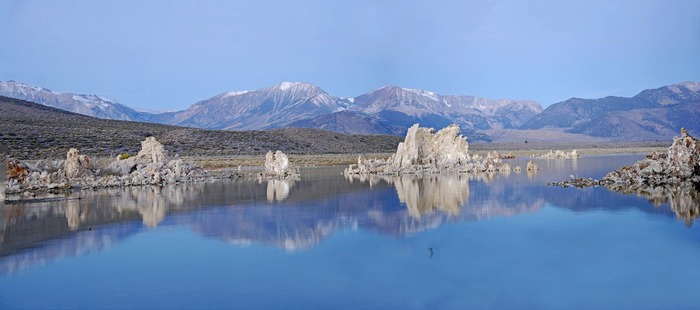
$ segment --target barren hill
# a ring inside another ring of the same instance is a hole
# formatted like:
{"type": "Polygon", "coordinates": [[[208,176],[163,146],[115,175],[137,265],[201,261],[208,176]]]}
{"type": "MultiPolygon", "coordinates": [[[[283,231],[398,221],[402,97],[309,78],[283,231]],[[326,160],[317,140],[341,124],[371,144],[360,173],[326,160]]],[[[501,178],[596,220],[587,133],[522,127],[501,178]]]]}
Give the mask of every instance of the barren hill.
{"type": "Polygon", "coordinates": [[[227,131],[207,130],[148,123],[101,119],[69,112],[22,100],[0,96],[0,145],[6,147],[10,156],[19,159],[63,158],[70,147],[80,148],[81,153],[91,156],[116,156],[122,153],[135,154],[140,147],[140,141],[149,136],[154,136],[163,143],[169,153],[186,156],[205,155],[229,155],[262,154],[270,150],[280,150],[293,154],[325,154],[387,152],[393,151],[401,140],[401,137],[382,135],[349,135],[321,130],[301,128],[278,129],[263,131],[227,131]]]}

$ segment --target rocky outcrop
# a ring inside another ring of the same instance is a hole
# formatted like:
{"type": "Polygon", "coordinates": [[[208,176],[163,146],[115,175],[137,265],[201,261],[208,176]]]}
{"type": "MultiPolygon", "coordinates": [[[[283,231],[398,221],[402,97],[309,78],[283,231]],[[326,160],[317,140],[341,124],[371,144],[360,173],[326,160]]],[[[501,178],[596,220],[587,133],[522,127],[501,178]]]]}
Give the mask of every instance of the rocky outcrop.
{"type": "Polygon", "coordinates": [[[403,171],[411,169],[416,166],[452,167],[466,161],[468,154],[468,146],[467,139],[459,135],[459,127],[454,124],[444,128],[433,135],[435,129],[429,128],[422,128],[415,124],[408,131],[404,142],[400,143],[394,156],[390,167],[395,171],[403,171]]]}
{"type": "Polygon", "coordinates": [[[155,137],[148,137],[143,141],[141,143],[141,149],[137,155],[135,156],[135,160],[140,161],[145,161],[155,163],[162,163],[166,161],[166,157],[165,152],[163,145],[156,140],[155,137]]]}
{"type": "MultiPolygon", "coordinates": [[[[167,156],[162,145],[153,137],[149,137],[141,143],[142,148],[137,155],[125,159],[117,158],[112,162],[103,167],[95,167],[86,155],[81,155],[77,149],[69,149],[65,161],[49,161],[41,160],[32,165],[22,164],[15,160],[8,161],[7,185],[4,192],[12,194],[34,191],[61,191],[65,190],[107,187],[119,187],[137,185],[158,185],[199,181],[211,179],[204,170],[181,159],[176,155],[173,159],[167,156]]],[[[243,176],[239,173],[233,172],[216,175],[217,178],[236,178],[243,176]]]]}
{"type": "Polygon", "coordinates": [[[77,178],[83,176],[87,171],[90,165],[89,158],[85,155],[79,155],[79,151],[75,148],[71,148],[67,154],[67,158],[63,165],[64,169],[65,177],[69,179],[77,178]]]}
{"type": "Polygon", "coordinates": [[[668,202],[679,218],[685,220],[687,226],[700,215],[700,146],[697,139],[691,136],[683,129],[680,137],[676,137],[666,153],[653,152],[644,159],[637,162],[630,166],[623,167],[607,174],[603,179],[599,180],[588,178],[573,178],[569,180],[548,184],[566,187],[583,187],[604,186],[610,190],[626,194],[636,194],[647,198],[656,205],[668,202]]]}
{"type": "Polygon", "coordinates": [[[700,184],[700,144],[682,128],[680,137],[676,137],[666,153],[653,152],[644,159],[637,162],[630,166],[626,166],[609,173],[601,180],[581,178],[574,178],[570,180],[554,183],[550,185],[585,187],[602,185],[614,191],[629,192],[646,191],[650,188],[667,185],[672,186],[679,185],[683,183],[700,184]]]}
{"type": "Polygon", "coordinates": [[[679,184],[683,182],[700,183],[700,145],[697,140],[691,136],[683,129],[680,137],[676,137],[666,154],[652,153],[644,159],[631,166],[621,168],[606,175],[603,180],[604,184],[608,187],[614,189],[618,187],[629,187],[634,188],[638,187],[666,185],[672,185],[679,184]]]}
{"type": "Polygon", "coordinates": [[[532,160],[531,160],[527,162],[526,167],[526,171],[533,172],[538,170],[538,165],[532,160]]]}
{"type": "Polygon", "coordinates": [[[579,157],[577,150],[573,150],[569,152],[564,151],[560,150],[555,150],[557,151],[550,150],[549,152],[537,157],[537,158],[542,159],[575,159],[579,157]]]}
{"type": "Polygon", "coordinates": [[[17,181],[21,182],[26,178],[28,174],[27,167],[23,165],[17,160],[8,160],[7,162],[6,179],[9,181],[17,181]]]}
{"type": "Polygon", "coordinates": [[[206,175],[205,171],[195,165],[185,162],[177,156],[173,158],[168,157],[165,152],[162,144],[157,141],[154,137],[149,137],[141,142],[142,149],[135,156],[124,159],[118,158],[107,166],[103,171],[97,171],[107,183],[114,183],[118,184],[124,182],[129,185],[169,184],[181,182],[186,182],[190,180],[200,178],[206,175]]]}
{"type": "Polygon", "coordinates": [[[399,143],[396,153],[387,159],[365,159],[360,156],[357,163],[351,165],[345,170],[345,174],[375,174],[392,175],[426,173],[466,172],[493,172],[510,170],[510,166],[502,162],[501,158],[497,153],[493,154],[489,153],[486,158],[468,153],[468,145],[467,138],[459,135],[459,126],[454,124],[444,128],[436,133],[433,128],[423,128],[416,124],[408,130],[404,142],[399,143]]]}
{"type": "Polygon", "coordinates": [[[299,174],[298,167],[292,166],[289,161],[288,156],[279,150],[274,153],[270,151],[266,154],[266,158],[264,166],[264,171],[261,172],[258,177],[260,180],[265,179],[295,179],[299,178],[299,174]]]}

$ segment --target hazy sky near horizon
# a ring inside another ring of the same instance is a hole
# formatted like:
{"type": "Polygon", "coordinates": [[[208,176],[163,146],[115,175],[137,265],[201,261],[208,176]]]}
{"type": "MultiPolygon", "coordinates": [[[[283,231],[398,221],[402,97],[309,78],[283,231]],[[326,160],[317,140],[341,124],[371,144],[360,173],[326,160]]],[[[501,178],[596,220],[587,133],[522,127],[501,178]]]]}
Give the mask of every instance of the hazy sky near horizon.
{"type": "Polygon", "coordinates": [[[353,97],[388,84],[437,92],[493,98],[533,99],[545,106],[572,97],[596,98],[608,95],[632,96],[642,90],[690,80],[700,81],[700,0],[686,0],[458,1],[307,0],[287,1],[256,0],[250,1],[24,0],[0,0],[0,80],[15,80],[60,91],[103,95],[135,108],[159,110],[183,109],[196,102],[226,91],[258,89],[286,81],[303,81],[313,83],[335,96],[353,97]]]}

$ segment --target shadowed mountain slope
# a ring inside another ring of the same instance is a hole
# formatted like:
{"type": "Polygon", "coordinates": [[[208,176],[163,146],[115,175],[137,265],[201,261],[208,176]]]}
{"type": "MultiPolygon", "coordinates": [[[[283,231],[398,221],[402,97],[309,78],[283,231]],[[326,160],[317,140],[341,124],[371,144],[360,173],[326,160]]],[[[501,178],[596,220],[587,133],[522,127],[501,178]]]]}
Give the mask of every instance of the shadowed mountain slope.
{"type": "Polygon", "coordinates": [[[136,153],[140,148],[140,143],[146,136],[155,136],[171,154],[177,153],[181,155],[223,155],[262,154],[270,150],[280,150],[293,154],[322,154],[388,152],[393,151],[401,140],[401,137],[378,135],[347,135],[329,131],[301,128],[293,128],[262,131],[229,131],[207,130],[139,122],[100,119],[61,110],[22,100],[4,97],[0,97],[0,142],[8,148],[10,156],[19,159],[64,158],[69,148],[78,148],[84,154],[91,156],[115,156],[122,153],[136,153]]]}

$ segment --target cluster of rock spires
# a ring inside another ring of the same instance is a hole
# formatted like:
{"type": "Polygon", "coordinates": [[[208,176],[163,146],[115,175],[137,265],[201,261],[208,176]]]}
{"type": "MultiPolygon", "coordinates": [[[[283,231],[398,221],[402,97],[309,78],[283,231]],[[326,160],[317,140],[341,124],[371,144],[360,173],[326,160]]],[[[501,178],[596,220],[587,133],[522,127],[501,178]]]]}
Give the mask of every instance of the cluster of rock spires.
{"type": "Polygon", "coordinates": [[[675,186],[685,183],[700,184],[700,144],[682,128],[680,137],[675,137],[666,154],[653,152],[644,159],[633,164],[608,173],[601,181],[588,178],[574,178],[570,180],[554,183],[552,185],[584,187],[602,185],[612,190],[619,191],[636,192],[655,187],[669,185],[675,186]]]}
{"type": "Polygon", "coordinates": [[[357,164],[352,164],[345,170],[344,174],[369,174],[392,175],[429,173],[469,172],[500,172],[511,171],[510,165],[502,161],[498,153],[490,153],[484,158],[477,154],[469,154],[467,138],[459,134],[459,126],[455,124],[450,125],[435,133],[433,128],[425,128],[415,124],[408,131],[404,142],[399,143],[396,153],[387,159],[365,159],[359,156],[357,164]]]}
{"type": "Polygon", "coordinates": [[[550,150],[549,152],[537,157],[539,159],[575,159],[579,157],[577,150],[573,150],[569,152],[564,151],[560,150],[555,150],[557,151],[550,150]]]}
{"type": "Polygon", "coordinates": [[[549,184],[566,187],[584,187],[603,186],[613,191],[629,194],[633,193],[646,197],[656,205],[668,202],[679,217],[685,219],[687,226],[700,215],[700,144],[682,128],[680,137],[676,137],[666,153],[653,152],[644,159],[637,162],[630,166],[623,167],[607,174],[603,179],[599,180],[588,178],[572,178],[568,180],[549,184]]]}
{"type": "Polygon", "coordinates": [[[614,186],[630,186],[634,188],[646,186],[673,185],[685,182],[700,183],[700,144],[682,128],[680,137],[676,137],[666,154],[654,152],[649,155],[644,159],[631,166],[622,168],[612,172],[605,176],[604,181],[614,186]]]}
{"type": "MultiPolygon", "coordinates": [[[[93,164],[88,156],[80,154],[77,149],[69,149],[66,160],[56,160],[52,161],[40,160],[34,164],[25,164],[15,160],[8,160],[7,167],[5,188],[2,195],[41,191],[56,192],[73,189],[81,189],[146,185],[161,185],[179,183],[203,181],[227,178],[253,178],[253,175],[245,175],[238,172],[229,172],[210,175],[200,167],[183,160],[177,155],[171,158],[167,156],[163,146],[153,137],[147,137],[141,144],[141,150],[134,156],[119,156],[113,161],[104,167],[99,168],[93,164]]],[[[268,153],[264,171],[257,176],[258,180],[269,179],[286,179],[299,177],[298,169],[289,165],[288,157],[278,150],[276,154],[268,153]]]]}

